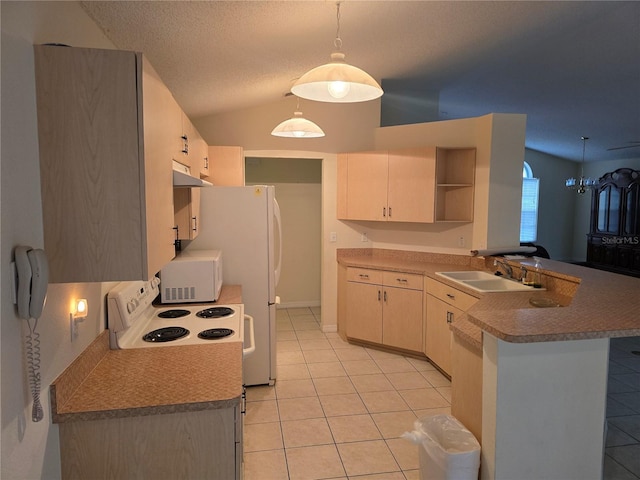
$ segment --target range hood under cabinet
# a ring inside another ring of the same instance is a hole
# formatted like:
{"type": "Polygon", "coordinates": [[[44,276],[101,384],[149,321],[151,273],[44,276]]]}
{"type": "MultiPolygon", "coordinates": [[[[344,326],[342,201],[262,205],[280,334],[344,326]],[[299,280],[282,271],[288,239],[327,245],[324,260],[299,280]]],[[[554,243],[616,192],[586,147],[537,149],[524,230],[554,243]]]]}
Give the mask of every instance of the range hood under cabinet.
{"type": "Polygon", "coordinates": [[[174,160],[173,163],[173,187],[183,187],[187,188],[196,187],[208,187],[213,186],[213,184],[197,177],[191,176],[190,171],[190,167],[182,164],[174,160]]]}

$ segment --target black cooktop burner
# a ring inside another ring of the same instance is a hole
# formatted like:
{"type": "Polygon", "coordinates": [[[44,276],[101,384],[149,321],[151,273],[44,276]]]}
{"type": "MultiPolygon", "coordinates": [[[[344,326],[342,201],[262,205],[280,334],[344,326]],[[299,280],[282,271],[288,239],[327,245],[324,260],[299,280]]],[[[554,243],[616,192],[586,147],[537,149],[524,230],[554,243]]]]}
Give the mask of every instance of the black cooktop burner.
{"type": "Polygon", "coordinates": [[[172,310],[168,310],[158,313],[158,315],[157,316],[161,318],[180,318],[186,316],[190,314],[190,311],[182,309],[170,309],[172,310]]]}
{"type": "Polygon", "coordinates": [[[225,317],[233,314],[234,310],[228,307],[213,307],[197,312],[196,315],[201,318],[216,318],[225,317]]]}
{"type": "Polygon", "coordinates": [[[191,333],[186,328],[174,326],[154,330],[148,333],[143,336],[143,340],[147,342],[168,342],[176,340],[181,338],[191,333]]]}
{"type": "Polygon", "coordinates": [[[226,328],[214,328],[212,329],[204,330],[198,334],[198,338],[208,340],[214,340],[232,335],[233,335],[234,331],[230,329],[226,328]]]}

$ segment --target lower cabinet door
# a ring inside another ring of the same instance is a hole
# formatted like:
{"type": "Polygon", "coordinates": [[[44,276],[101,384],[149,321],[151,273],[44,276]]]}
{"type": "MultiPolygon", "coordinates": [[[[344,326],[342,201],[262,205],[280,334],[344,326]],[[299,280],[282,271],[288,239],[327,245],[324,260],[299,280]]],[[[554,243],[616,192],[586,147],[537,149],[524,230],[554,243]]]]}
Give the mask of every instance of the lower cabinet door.
{"type": "Polygon", "coordinates": [[[384,287],[383,300],[382,344],[418,352],[422,351],[423,341],[422,311],[423,305],[423,291],[389,287],[384,287]]]}
{"type": "Polygon", "coordinates": [[[427,295],[427,304],[426,349],[426,355],[446,373],[451,376],[451,356],[452,334],[449,327],[450,323],[454,322],[456,317],[464,313],[457,308],[453,307],[431,295],[427,295]]]}
{"type": "Polygon", "coordinates": [[[374,285],[354,282],[347,282],[347,298],[349,299],[346,310],[347,316],[347,327],[346,329],[347,337],[377,343],[382,343],[382,287],[378,285],[374,285]]]}

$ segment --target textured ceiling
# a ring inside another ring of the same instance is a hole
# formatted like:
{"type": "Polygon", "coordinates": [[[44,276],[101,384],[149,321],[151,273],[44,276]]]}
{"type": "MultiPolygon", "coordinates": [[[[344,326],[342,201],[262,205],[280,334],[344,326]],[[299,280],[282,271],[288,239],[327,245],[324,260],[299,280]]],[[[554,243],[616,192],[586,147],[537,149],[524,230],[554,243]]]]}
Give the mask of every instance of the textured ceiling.
{"type": "MultiPolygon", "coordinates": [[[[527,147],[574,160],[582,159],[581,135],[590,136],[586,160],[640,158],[640,148],[607,149],[632,145],[626,142],[640,141],[640,2],[582,2],[470,1],[345,1],[341,5],[341,36],[347,60],[398,91],[386,89],[386,94],[423,91],[439,100],[439,119],[463,118],[495,112],[528,114],[527,147]]],[[[277,101],[305,71],[328,61],[336,31],[336,9],[334,1],[125,1],[107,2],[89,1],[80,3],[118,48],[144,52],[188,115],[194,118],[277,101]]]]}

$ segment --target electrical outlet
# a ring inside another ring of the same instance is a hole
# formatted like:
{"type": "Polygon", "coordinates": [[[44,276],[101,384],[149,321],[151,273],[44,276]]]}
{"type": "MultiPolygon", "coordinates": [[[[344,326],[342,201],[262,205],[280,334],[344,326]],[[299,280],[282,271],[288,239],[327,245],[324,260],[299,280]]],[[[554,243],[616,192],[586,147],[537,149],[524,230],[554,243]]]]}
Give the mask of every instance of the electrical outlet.
{"type": "Polygon", "coordinates": [[[335,232],[330,232],[329,242],[336,242],[337,240],[337,233],[335,232]]]}
{"type": "Polygon", "coordinates": [[[366,232],[363,232],[361,236],[361,241],[364,242],[368,242],[368,237],[366,232]]]}
{"type": "Polygon", "coordinates": [[[464,247],[465,245],[465,240],[463,236],[460,236],[458,240],[458,246],[460,247],[464,247]]]}

